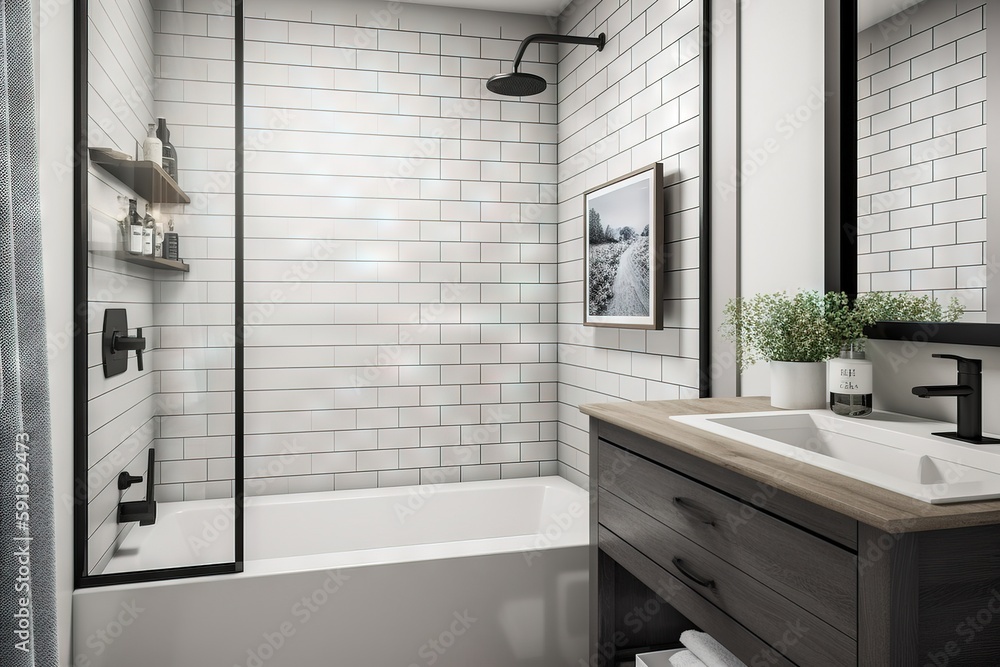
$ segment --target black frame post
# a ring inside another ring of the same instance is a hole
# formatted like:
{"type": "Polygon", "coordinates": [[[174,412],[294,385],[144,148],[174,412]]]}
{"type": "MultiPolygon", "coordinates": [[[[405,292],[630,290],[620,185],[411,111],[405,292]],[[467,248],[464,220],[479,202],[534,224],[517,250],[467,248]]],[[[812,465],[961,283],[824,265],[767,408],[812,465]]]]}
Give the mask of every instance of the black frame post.
{"type": "Polygon", "coordinates": [[[711,20],[711,0],[702,0],[700,24],[701,64],[700,78],[701,98],[700,123],[700,149],[699,184],[700,188],[699,227],[699,372],[700,381],[699,395],[703,398],[712,396],[712,346],[711,259],[712,255],[711,236],[712,204],[711,111],[712,107],[711,50],[712,39],[711,20]]]}

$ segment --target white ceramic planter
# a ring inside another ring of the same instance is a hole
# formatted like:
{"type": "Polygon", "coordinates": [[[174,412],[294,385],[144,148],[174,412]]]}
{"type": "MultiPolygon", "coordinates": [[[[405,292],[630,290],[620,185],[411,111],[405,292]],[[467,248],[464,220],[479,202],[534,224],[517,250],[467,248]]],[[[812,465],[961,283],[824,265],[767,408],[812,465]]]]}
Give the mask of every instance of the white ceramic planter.
{"type": "Polygon", "coordinates": [[[802,410],[803,409],[820,409],[827,406],[826,362],[789,362],[769,361],[771,381],[771,406],[778,408],[802,410]]]}

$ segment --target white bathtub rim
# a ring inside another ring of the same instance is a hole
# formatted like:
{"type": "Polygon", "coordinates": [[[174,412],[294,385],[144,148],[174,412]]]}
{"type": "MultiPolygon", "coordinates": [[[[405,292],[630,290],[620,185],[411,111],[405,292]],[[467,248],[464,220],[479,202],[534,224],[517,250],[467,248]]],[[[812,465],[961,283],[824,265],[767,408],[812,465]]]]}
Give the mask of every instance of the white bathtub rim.
{"type": "MultiPolygon", "coordinates": [[[[539,477],[461,482],[446,482],[406,486],[385,487],[364,489],[303,492],[284,494],[272,494],[257,496],[248,496],[245,500],[246,505],[280,504],[321,501],[332,497],[344,500],[380,497],[387,495],[409,495],[400,492],[414,489],[419,495],[421,491],[427,491],[429,496],[448,495],[467,492],[471,489],[479,489],[486,490],[509,487],[513,484],[517,486],[550,488],[577,493],[586,491],[563,477],[552,475],[539,477]]],[[[219,501],[190,501],[194,503],[210,503],[219,501]]]]}
{"type": "MultiPolygon", "coordinates": [[[[358,499],[396,494],[405,489],[431,489],[431,497],[439,494],[469,491],[471,486],[478,489],[504,488],[515,482],[520,486],[552,488],[572,493],[582,512],[567,529],[558,529],[553,536],[542,533],[443,542],[252,560],[244,560],[244,570],[238,573],[124,584],[76,590],[74,595],[103,590],[110,591],[171,585],[186,585],[207,581],[384,565],[393,563],[471,557],[498,554],[523,553],[527,565],[551,550],[589,546],[589,503],[586,491],[561,476],[513,479],[386,488],[281,494],[246,498],[246,504],[266,504],[314,502],[328,499],[332,496],[338,499],[358,499]]],[[[186,501],[174,511],[218,506],[227,499],[186,501]]],[[[174,503],[165,503],[160,507],[166,507],[174,503]]]]}
{"type": "MultiPolygon", "coordinates": [[[[317,502],[333,498],[340,500],[350,500],[397,495],[408,497],[410,493],[400,494],[404,490],[413,490],[419,495],[427,497],[466,492],[472,487],[485,490],[504,488],[515,482],[520,486],[551,488],[561,491],[576,493],[587,491],[563,477],[553,475],[540,477],[462,482],[447,482],[406,486],[399,486],[364,489],[351,489],[328,491],[314,491],[254,496],[245,496],[244,507],[275,504],[289,504],[317,502]]],[[[232,502],[232,498],[175,501],[158,503],[158,510],[161,516],[171,513],[217,507],[232,502]]]]}
{"type": "Polygon", "coordinates": [[[527,565],[547,552],[561,549],[587,547],[590,541],[585,535],[583,539],[562,539],[558,542],[539,547],[533,542],[538,536],[518,536],[410,546],[336,553],[245,561],[242,576],[261,576],[299,572],[344,569],[375,566],[398,563],[438,560],[505,554],[523,554],[527,565]]]}

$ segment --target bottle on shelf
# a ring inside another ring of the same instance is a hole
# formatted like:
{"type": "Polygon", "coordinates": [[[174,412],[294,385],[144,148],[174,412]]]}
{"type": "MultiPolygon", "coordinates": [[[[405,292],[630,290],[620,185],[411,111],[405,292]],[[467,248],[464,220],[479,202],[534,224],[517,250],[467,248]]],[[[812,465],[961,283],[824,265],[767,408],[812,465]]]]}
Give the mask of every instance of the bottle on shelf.
{"type": "Polygon", "coordinates": [[[178,166],[176,149],[170,141],[170,133],[165,118],[161,117],[158,120],[156,135],[162,143],[162,165],[165,171],[173,178],[175,182],[178,182],[178,166]]]}
{"type": "Polygon", "coordinates": [[[143,231],[142,220],[137,211],[137,201],[134,199],[129,199],[129,205],[128,222],[129,238],[128,253],[135,255],[142,255],[143,246],[143,231]]]}
{"type": "Polygon", "coordinates": [[[150,257],[154,256],[155,240],[155,220],[150,212],[150,206],[147,202],[145,215],[143,219],[142,232],[142,254],[150,257]]]}
{"type": "Polygon", "coordinates": [[[160,139],[156,136],[156,126],[152,123],[148,125],[147,136],[143,143],[143,159],[158,164],[162,164],[163,156],[163,144],[160,139]]]}
{"type": "Polygon", "coordinates": [[[121,237],[122,248],[127,252],[130,246],[129,235],[130,231],[129,204],[129,200],[126,196],[118,195],[117,202],[118,213],[116,219],[118,223],[119,230],[121,237]]]}
{"type": "Polygon", "coordinates": [[[174,222],[172,217],[167,223],[168,231],[164,233],[163,252],[163,258],[176,261],[180,261],[179,246],[179,235],[174,230],[174,222]]]}
{"type": "Polygon", "coordinates": [[[163,224],[158,218],[154,224],[154,256],[161,259],[164,255],[163,251],[164,245],[164,229],[163,224]]]}

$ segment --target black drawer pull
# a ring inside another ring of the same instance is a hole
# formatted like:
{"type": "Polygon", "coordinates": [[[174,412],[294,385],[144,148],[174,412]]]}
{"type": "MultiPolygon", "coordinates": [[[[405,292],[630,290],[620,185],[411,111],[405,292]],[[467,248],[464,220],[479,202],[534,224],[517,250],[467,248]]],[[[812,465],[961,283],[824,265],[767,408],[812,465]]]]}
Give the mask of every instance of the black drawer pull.
{"type": "Polygon", "coordinates": [[[679,558],[675,557],[671,560],[673,564],[682,575],[699,585],[703,587],[714,589],[715,588],[715,584],[714,580],[701,578],[693,574],[687,570],[683,560],[679,558]]]}
{"type": "Polygon", "coordinates": [[[677,508],[693,517],[702,523],[713,527],[716,525],[714,518],[705,511],[695,507],[691,502],[679,497],[674,497],[672,502],[677,508]]]}

